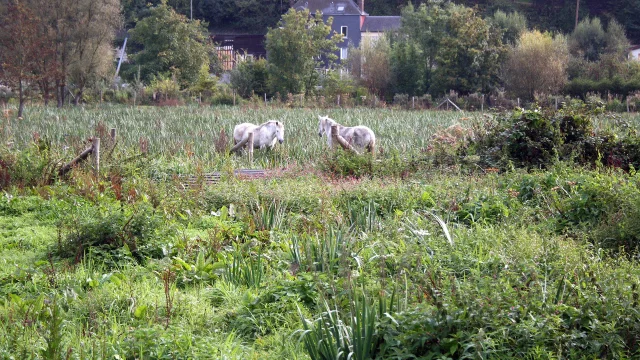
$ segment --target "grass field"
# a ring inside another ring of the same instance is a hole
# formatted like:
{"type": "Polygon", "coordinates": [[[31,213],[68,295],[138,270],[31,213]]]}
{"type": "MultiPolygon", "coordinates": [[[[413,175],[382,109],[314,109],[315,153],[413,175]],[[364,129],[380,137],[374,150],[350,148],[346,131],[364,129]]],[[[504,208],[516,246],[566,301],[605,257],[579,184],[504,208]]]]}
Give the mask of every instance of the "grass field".
{"type": "MultiPolygon", "coordinates": [[[[35,133],[59,147],[67,146],[78,149],[78,142],[94,135],[107,136],[109,128],[116,128],[120,139],[119,145],[127,147],[138,147],[141,140],[148,142],[149,153],[172,157],[193,153],[201,159],[215,163],[220,156],[216,153],[214,145],[223,129],[229,138],[228,143],[230,147],[233,127],[242,122],[262,123],[269,120],[280,120],[286,124],[286,142],[280,151],[279,158],[283,165],[293,162],[303,163],[312,162],[326,150],[326,140],[318,137],[318,115],[328,115],[346,126],[367,125],[377,134],[378,147],[386,151],[396,150],[404,153],[425,148],[428,144],[430,136],[437,130],[456,123],[477,124],[483,117],[478,113],[463,114],[454,112],[408,111],[385,109],[285,109],[266,107],[261,108],[205,107],[177,107],[173,108],[107,106],[88,109],[76,108],[60,112],[53,108],[31,108],[22,121],[3,119],[0,135],[4,142],[13,141],[19,147],[31,142],[35,133]]],[[[255,166],[270,166],[259,161],[255,166]]]]}
{"type": "MultiPolygon", "coordinates": [[[[560,162],[544,170],[498,172],[462,164],[441,164],[423,151],[432,143],[432,135],[453,124],[479,128],[493,114],[358,109],[136,108],[106,106],[102,108],[59,110],[29,107],[24,120],[1,120],[0,170],[13,166],[12,173],[0,172],[0,279],[0,359],[365,359],[369,358],[508,359],[631,359],[640,357],[640,266],[637,252],[640,236],[640,179],[636,173],[598,167],[586,168],[560,162]],[[317,137],[317,117],[324,113],[346,125],[365,124],[376,132],[382,152],[376,155],[385,171],[374,176],[342,177],[328,171],[326,166],[358,167],[358,159],[330,156],[323,139],[317,137]],[[255,162],[214,150],[221,129],[230,134],[234,124],[246,121],[257,122],[278,118],[287,125],[285,143],[269,154],[257,152],[255,162]],[[99,177],[86,165],[73,170],[70,178],[50,183],[44,180],[53,163],[68,161],[84,147],[82,139],[117,127],[119,140],[112,153],[106,143],[99,177]],[[198,173],[246,168],[289,169],[275,176],[250,181],[224,176],[217,185],[198,184],[186,189],[170,176],[159,182],[158,172],[198,173]],[[148,142],[148,154],[141,154],[141,139],[148,142]],[[407,166],[418,155],[424,162],[407,166]]],[[[636,127],[637,118],[607,115],[597,121],[598,128],[636,127]]]]}

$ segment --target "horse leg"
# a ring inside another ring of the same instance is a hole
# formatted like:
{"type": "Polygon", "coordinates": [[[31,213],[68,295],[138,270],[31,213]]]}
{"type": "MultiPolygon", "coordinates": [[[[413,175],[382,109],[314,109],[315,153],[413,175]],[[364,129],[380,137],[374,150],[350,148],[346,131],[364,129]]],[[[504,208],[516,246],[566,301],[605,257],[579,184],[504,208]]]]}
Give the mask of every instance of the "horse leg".
{"type": "Polygon", "coordinates": [[[375,156],[375,140],[371,140],[367,146],[367,149],[371,154],[374,158],[375,156]]]}

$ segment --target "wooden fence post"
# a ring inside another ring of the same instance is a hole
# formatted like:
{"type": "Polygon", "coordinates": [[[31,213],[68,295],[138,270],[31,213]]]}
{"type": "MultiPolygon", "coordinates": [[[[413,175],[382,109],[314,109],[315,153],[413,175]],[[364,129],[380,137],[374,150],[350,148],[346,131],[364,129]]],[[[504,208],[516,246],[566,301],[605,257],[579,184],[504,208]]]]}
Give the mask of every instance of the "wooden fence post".
{"type": "Polygon", "coordinates": [[[252,163],[253,161],[254,140],[254,134],[253,132],[249,132],[248,137],[248,141],[247,145],[248,149],[248,154],[249,162],[252,163]]]}
{"type": "Polygon", "coordinates": [[[334,149],[339,145],[344,149],[350,151],[351,151],[357,154],[360,154],[357,150],[342,137],[338,132],[338,125],[332,125],[331,129],[332,145],[332,149],[334,149]]]}
{"type": "Polygon", "coordinates": [[[484,106],[485,96],[486,95],[482,94],[481,107],[481,111],[483,114],[484,110],[484,106]]]}
{"type": "Polygon", "coordinates": [[[336,148],[336,146],[338,143],[337,136],[338,138],[338,126],[336,125],[332,125],[331,127],[332,149],[332,150],[336,148]]]}
{"type": "Polygon", "coordinates": [[[99,175],[100,163],[100,138],[96,137],[94,137],[92,141],[92,154],[94,162],[94,172],[96,177],[100,176],[99,175]]]}
{"type": "Polygon", "coordinates": [[[415,109],[415,96],[413,96],[412,99],[412,108],[415,109]]]}
{"type": "Polygon", "coordinates": [[[340,94],[338,94],[337,97],[337,106],[340,106],[340,94]]]}
{"type": "Polygon", "coordinates": [[[111,128],[110,131],[110,135],[111,141],[115,143],[116,139],[116,128],[111,128]]]}

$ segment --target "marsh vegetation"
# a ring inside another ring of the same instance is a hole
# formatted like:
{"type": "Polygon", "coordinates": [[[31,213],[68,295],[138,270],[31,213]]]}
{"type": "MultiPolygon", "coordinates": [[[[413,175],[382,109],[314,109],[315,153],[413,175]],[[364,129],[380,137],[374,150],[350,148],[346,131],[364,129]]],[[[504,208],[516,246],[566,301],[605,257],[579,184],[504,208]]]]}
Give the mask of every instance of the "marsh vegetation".
{"type": "Polygon", "coordinates": [[[0,138],[0,358],[87,359],[102,358],[153,359],[226,358],[230,359],[427,358],[480,359],[633,358],[640,355],[639,279],[640,179],[635,171],[638,118],[601,113],[594,108],[575,106],[564,113],[530,110],[505,114],[353,109],[296,109],[237,107],[178,107],[174,108],[108,106],[62,110],[32,107],[24,120],[1,119],[0,138]],[[376,159],[327,150],[326,142],[317,136],[317,116],[326,114],[346,125],[365,124],[377,134],[376,159]],[[253,164],[241,155],[229,155],[233,125],[245,122],[261,123],[273,118],[286,124],[286,140],[271,151],[256,151],[253,164]],[[89,162],[74,169],[66,179],[55,179],[55,168],[81,152],[90,136],[106,137],[111,127],[118,128],[116,142],[103,140],[101,171],[96,177],[89,162]],[[245,180],[231,175],[239,168],[268,169],[267,177],[245,180]],[[209,185],[203,175],[220,172],[219,182],[209,185]],[[194,181],[185,187],[183,175],[192,175],[194,181]]]}

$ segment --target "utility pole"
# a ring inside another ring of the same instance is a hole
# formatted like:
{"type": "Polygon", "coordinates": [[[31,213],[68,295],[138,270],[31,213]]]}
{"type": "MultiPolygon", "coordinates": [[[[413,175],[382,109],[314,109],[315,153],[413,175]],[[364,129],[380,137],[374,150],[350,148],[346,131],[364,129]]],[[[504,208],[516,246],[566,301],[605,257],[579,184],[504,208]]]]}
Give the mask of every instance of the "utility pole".
{"type": "Polygon", "coordinates": [[[193,18],[193,0],[190,0],[190,19],[192,22],[193,18]]]}

